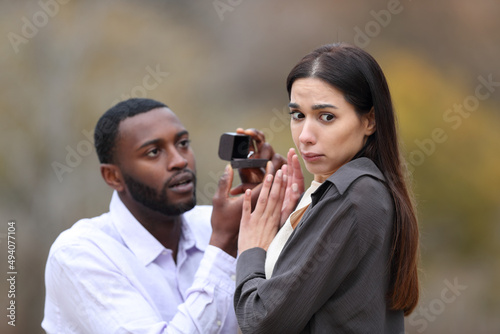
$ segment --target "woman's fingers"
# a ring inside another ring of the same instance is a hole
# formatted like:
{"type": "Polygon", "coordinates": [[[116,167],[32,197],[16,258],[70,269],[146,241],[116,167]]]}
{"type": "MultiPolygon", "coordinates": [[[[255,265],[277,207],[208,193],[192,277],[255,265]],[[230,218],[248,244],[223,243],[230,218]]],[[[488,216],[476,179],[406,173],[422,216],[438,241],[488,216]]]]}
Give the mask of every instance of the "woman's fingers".
{"type": "MultiPolygon", "coordinates": [[[[283,174],[283,170],[278,170],[274,178],[271,174],[266,175],[263,185],[258,198],[256,206],[251,216],[257,219],[256,224],[272,216],[275,216],[276,206],[280,211],[283,202],[286,189],[287,176],[283,174]]],[[[243,205],[243,215],[247,214],[246,210],[251,211],[251,191],[247,190],[245,193],[245,197],[243,205]]]]}
{"type": "Polygon", "coordinates": [[[278,170],[276,173],[273,184],[268,197],[267,202],[265,213],[266,218],[273,217],[275,216],[274,213],[276,206],[281,210],[282,203],[283,197],[282,199],[281,193],[283,188],[283,184],[284,176],[282,170],[278,170]]]}
{"type": "Polygon", "coordinates": [[[242,210],[242,220],[241,218],[242,223],[246,223],[250,221],[251,215],[251,197],[252,191],[251,189],[247,189],[244,194],[244,198],[242,210]]]}
{"type": "Polygon", "coordinates": [[[304,178],[298,157],[294,150],[292,148],[293,152],[293,153],[291,157],[291,163],[290,167],[293,178],[292,183],[296,183],[299,187],[299,190],[301,194],[304,190],[304,178]]]}
{"type": "Polygon", "coordinates": [[[287,182],[287,186],[290,182],[290,169],[288,165],[286,164],[284,164],[281,168],[282,172],[283,170],[283,175],[286,176],[287,182]]]}
{"type": "Polygon", "coordinates": [[[279,193],[278,202],[275,204],[272,216],[274,221],[278,221],[278,223],[280,223],[281,213],[283,204],[285,199],[287,188],[287,183],[288,175],[284,174],[283,177],[281,184],[281,189],[280,187],[279,193]]]}
{"type": "Polygon", "coordinates": [[[260,192],[254,212],[254,215],[259,216],[261,216],[267,206],[268,202],[269,193],[273,183],[273,177],[270,173],[265,177],[262,188],[260,192]]]}
{"type": "Polygon", "coordinates": [[[281,225],[283,225],[288,217],[294,210],[297,205],[301,195],[304,191],[304,179],[301,168],[300,163],[295,151],[292,147],[288,152],[287,157],[287,164],[288,162],[287,171],[288,180],[287,184],[281,211],[281,225]]]}
{"type": "Polygon", "coordinates": [[[259,195],[256,206],[253,212],[251,210],[251,199],[253,191],[247,190],[244,196],[242,217],[238,245],[241,252],[247,249],[255,247],[260,247],[267,250],[277,231],[280,222],[281,208],[285,195],[287,180],[288,176],[279,169],[274,177],[270,174],[266,175],[265,179],[262,185],[262,189],[259,195]]]}

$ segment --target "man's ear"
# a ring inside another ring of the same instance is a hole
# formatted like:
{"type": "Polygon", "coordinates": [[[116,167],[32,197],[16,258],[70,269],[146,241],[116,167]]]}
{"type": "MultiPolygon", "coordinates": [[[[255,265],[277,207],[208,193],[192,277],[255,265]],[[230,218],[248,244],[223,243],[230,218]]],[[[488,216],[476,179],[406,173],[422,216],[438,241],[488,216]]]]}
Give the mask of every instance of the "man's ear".
{"type": "Polygon", "coordinates": [[[124,183],[121,171],[120,170],[117,165],[111,164],[101,164],[100,167],[101,174],[104,180],[107,184],[118,192],[120,192],[124,190],[124,183]]]}
{"type": "Polygon", "coordinates": [[[368,136],[372,135],[376,130],[376,126],[375,113],[373,106],[370,111],[366,114],[362,116],[365,117],[366,126],[365,130],[365,134],[368,136]]]}

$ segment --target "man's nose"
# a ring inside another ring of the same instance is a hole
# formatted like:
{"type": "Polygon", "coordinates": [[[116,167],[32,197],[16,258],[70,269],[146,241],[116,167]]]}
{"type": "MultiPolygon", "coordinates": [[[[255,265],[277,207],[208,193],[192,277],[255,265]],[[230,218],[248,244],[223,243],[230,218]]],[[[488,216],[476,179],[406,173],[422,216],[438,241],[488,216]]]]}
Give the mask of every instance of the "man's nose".
{"type": "Polygon", "coordinates": [[[185,156],[180,153],[176,148],[173,148],[169,150],[167,157],[167,161],[168,167],[167,165],[168,170],[183,169],[188,165],[188,161],[185,156]]]}

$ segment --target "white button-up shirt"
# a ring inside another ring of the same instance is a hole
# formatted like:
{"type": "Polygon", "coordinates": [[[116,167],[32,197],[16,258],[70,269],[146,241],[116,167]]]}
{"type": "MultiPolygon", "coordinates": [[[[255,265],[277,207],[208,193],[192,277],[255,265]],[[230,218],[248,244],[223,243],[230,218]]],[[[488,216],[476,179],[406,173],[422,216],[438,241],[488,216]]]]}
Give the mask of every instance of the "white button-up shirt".
{"type": "Polygon", "coordinates": [[[236,259],[216,247],[208,245],[211,234],[210,220],[212,208],[208,206],[197,206],[183,215],[182,233],[178,248],[177,263],[173,261],[171,249],[167,249],[136,220],[121,201],[115,191],[112,198],[109,212],[91,219],[83,219],[59,236],[51,247],[45,272],[46,288],[45,315],[41,325],[47,333],[190,333],[237,333],[237,325],[233,307],[234,281],[236,259]]]}

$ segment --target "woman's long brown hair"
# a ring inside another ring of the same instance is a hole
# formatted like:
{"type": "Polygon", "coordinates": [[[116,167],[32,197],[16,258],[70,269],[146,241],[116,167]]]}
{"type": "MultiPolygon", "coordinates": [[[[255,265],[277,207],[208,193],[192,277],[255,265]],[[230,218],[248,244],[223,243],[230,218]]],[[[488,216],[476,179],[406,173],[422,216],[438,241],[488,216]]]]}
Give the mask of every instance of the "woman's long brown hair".
{"type": "Polygon", "coordinates": [[[375,113],[376,131],[368,139],[366,144],[356,157],[368,157],[374,162],[384,175],[389,189],[393,197],[395,212],[390,268],[390,287],[388,297],[391,308],[397,310],[403,310],[405,315],[409,315],[417,305],[419,297],[418,272],[417,274],[419,233],[414,203],[406,181],[406,167],[400,155],[395,116],[388,86],[384,75],[380,67],[373,57],[363,50],[357,47],[341,43],[322,46],[304,57],[292,70],[287,79],[287,89],[290,97],[292,85],[296,79],[311,77],[321,79],[343,92],[346,100],[353,105],[359,116],[369,112],[373,109],[375,113]]]}

